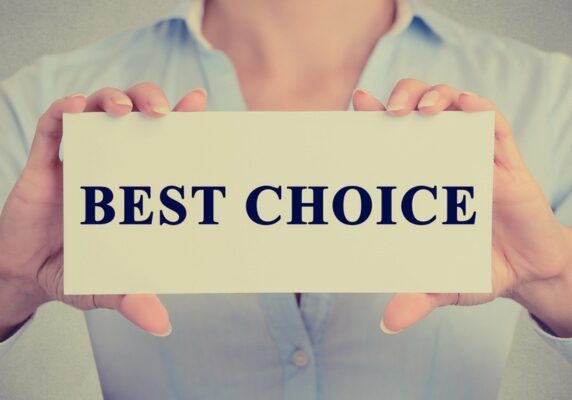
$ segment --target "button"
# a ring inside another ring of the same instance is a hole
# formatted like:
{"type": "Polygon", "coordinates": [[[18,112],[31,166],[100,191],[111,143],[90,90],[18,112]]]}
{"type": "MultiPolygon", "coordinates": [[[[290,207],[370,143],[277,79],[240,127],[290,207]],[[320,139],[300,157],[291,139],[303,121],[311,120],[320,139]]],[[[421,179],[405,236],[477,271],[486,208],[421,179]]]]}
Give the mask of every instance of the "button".
{"type": "Polygon", "coordinates": [[[306,366],[309,362],[309,356],[304,350],[298,349],[293,353],[292,357],[292,361],[294,365],[301,368],[306,366]]]}

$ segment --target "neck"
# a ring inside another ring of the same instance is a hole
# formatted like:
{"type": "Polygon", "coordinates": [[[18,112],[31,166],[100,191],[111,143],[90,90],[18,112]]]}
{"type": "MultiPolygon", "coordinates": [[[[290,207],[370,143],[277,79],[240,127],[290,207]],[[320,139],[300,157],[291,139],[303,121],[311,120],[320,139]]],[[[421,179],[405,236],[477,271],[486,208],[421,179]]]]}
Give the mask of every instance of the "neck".
{"type": "Polygon", "coordinates": [[[355,84],[373,48],[381,36],[390,29],[395,17],[395,0],[287,0],[206,0],[203,24],[203,34],[215,48],[226,53],[237,70],[242,86],[247,76],[255,76],[259,80],[276,80],[298,87],[307,83],[311,85],[334,77],[353,76],[355,84]]]}

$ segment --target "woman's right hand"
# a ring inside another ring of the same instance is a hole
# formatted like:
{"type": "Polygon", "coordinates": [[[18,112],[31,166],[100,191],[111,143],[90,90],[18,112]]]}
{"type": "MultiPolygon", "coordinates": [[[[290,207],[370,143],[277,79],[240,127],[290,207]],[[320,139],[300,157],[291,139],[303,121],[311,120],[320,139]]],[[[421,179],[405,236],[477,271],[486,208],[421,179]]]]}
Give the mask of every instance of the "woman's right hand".
{"type": "MultiPolygon", "coordinates": [[[[140,111],[153,118],[161,117],[170,111],[170,106],[161,89],[150,83],[141,83],[123,92],[113,88],[104,88],[87,97],[80,95],[73,95],[55,101],[39,120],[27,162],[19,178],[8,197],[0,215],[0,341],[9,336],[12,331],[32,314],[40,304],[53,300],[60,301],[83,310],[102,308],[114,309],[142,329],[158,336],[166,336],[172,331],[168,313],[156,295],[145,294],[135,295],[79,295],[67,296],[63,294],[63,165],[58,156],[62,134],[62,113],[103,112],[119,117],[134,111],[140,111]]],[[[172,111],[204,111],[206,106],[206,92],[202,89],[195,89],[182,98],[172,111]]]]}

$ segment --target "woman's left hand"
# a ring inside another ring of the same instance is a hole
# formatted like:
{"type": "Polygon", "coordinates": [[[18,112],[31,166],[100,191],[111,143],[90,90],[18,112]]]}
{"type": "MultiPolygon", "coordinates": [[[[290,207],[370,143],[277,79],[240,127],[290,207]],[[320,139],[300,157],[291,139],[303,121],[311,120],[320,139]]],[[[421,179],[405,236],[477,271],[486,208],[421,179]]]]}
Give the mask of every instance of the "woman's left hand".
{"type": "Polygon", "coordinates": [[[449,305],[469,306],[489,302],[498,297],[507,297],[519,302],[560,336],[572,337],[572,229],[562,226],[556,218],[547,200],[524,163],[509,124],[491,102],[475,94],[462,92],[445,85],[431,86],[415,79],[404,79],[399,82],[391,93],[386,107],[366,91],[358,90],[353,94],[353,104],[356,111],[387,111],[396,116],[404,116],[415,110],[426,115],[434,115],[445,110],[470,112],[495,111],[495,134],[492,244],[492,294],[444,293],[401,293],[394,296],[386,307],[381,323],[382,330],[388,333],[395,333],[410,326],[424,317],[437,307],[449,305]]]}

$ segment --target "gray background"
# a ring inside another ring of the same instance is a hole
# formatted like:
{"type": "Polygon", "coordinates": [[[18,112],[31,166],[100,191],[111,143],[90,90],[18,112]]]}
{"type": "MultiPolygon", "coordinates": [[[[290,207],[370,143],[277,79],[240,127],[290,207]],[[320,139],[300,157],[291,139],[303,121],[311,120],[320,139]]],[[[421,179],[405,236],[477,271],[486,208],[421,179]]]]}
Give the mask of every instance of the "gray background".
{"type": "MultiPolygon", "coordinates": [[[[31,62],[42,54],[64,51],[78,47],[114,33],[142,24],[167,11],[176,3],[172,0],[159,2],[128,0],[75,1],[71,0],[0,0],[0,79],[7,77],[23,65],[31,62]]],[[[86,328],[81,313],[58,304],[50,304],[43,307],[32,327],[22,337],[8,354],[0,360],[0,399],[100,399],[101,395],[86,328]]],[[[572,54],[572,2],[568,0],[463,0],[427,0],[442,12],[469,25],[519,39],[546,50],[555,50],[572,54]]],[[[499,399],[572,399],[572,367],[539,340],[522,318],[502,383],[499,399]]]]}

